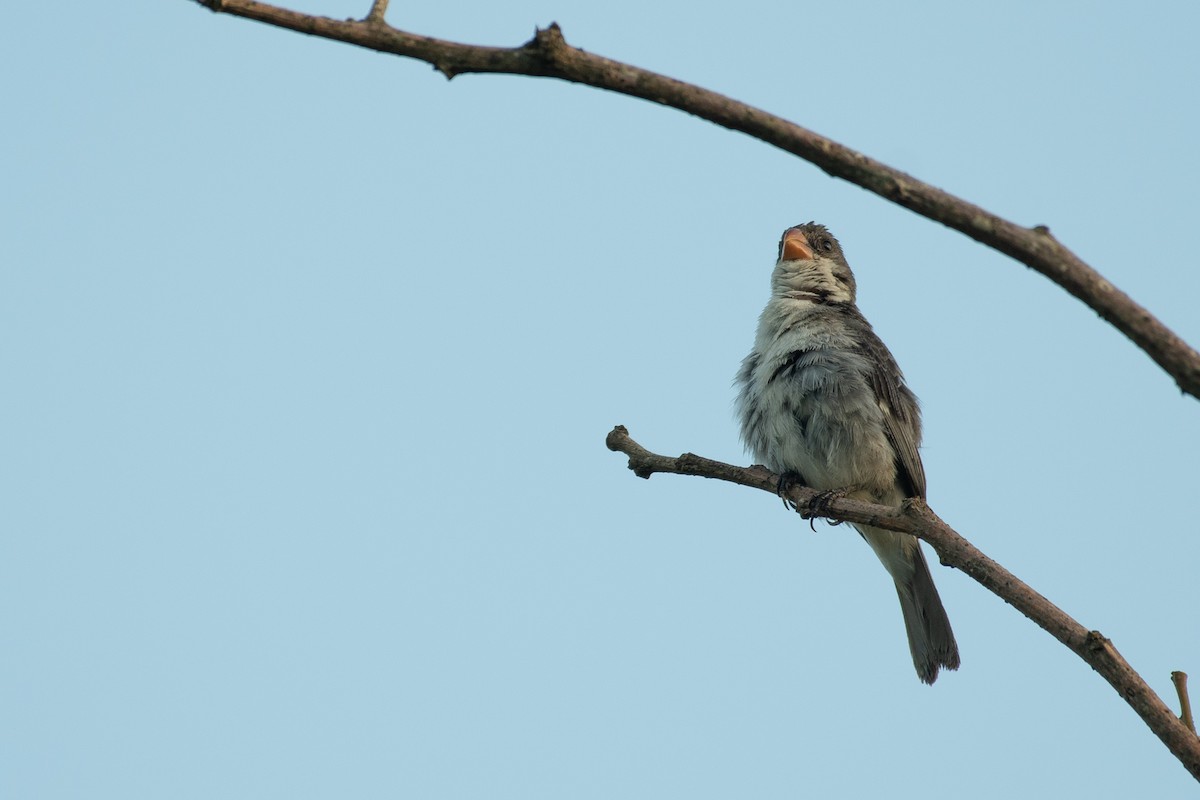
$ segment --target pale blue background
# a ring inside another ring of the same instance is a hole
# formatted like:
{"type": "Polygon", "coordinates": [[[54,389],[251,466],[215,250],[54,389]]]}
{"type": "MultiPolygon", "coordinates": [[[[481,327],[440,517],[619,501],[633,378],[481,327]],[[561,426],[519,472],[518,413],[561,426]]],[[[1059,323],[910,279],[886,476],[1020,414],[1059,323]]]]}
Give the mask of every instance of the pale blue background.
{"type": "MultiPolygon", "coordinates": [[[[915,680],[891,583],[851,529],[807,526],[768,495],[696,478],[635,479],[602,439],[619,422],[650,448],[746,463],[733,419],[731,377],[750,344],[781,229],[815,218],[839,234],[859,277],[862,307],[895,352],[925,407],[931,504],[973,542],[1114,643],[1174,707],[1170,670],[1200,671],[1196,508],[1200,405],[1095,314],[1032,271],[762,144],[661,107],[583,87],[521,77],[465,76],[448,83],[428,66],[212,14],[184,0],[12,6],[0,36],[4,120],[0,249],[0,796],[7,798],[409,798],[1182,797],[1196,784],[1098,675],[1037,628],[959,572],[936,570],[963,652],[963,668],[929,689],[915,680]]],[[[773,111],[1028,225],[1041,223],[1192,343],[1200,343],[1196,188],[1200,178],[1195,2],[1138,10],[1116,3],[670,3],[519,1],[396,4],[389,20],[418,33],[509,46],[558,19],[571,43],[715,89],[773,111]]],[[[308,11],[362,17],[369,2],[312,2],[308,11]]]]}

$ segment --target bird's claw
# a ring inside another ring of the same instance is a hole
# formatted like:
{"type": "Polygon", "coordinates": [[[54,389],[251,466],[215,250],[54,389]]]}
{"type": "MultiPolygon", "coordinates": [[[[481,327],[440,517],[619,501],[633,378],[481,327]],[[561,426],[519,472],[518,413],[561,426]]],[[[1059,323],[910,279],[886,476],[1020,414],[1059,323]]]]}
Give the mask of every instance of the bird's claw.
{"type": "Polygon", "coordinates": [[[790,471],[780,474],[777,486],[777,493],[783,502],[786,508],[793,511],[799,511],[799,507],[792,501],[788,499],[786,495],[793,487],[806,485],[804,478],[797,472],[790,471]]]}
{"type": "MultiPolygon", "coordinates": [[[[815,531],[814,521],[818,517],[827,517],[830,505],[834,500],[844,498],[850,490],[849,488],[839,488],[819,492],[808,504],[807,510],[800,511],[802,518],[810,520],[810,527],[815,531]]],[[[827,520],[830,525],[834,526],[842,524],[843,520],[827,520]]]]}

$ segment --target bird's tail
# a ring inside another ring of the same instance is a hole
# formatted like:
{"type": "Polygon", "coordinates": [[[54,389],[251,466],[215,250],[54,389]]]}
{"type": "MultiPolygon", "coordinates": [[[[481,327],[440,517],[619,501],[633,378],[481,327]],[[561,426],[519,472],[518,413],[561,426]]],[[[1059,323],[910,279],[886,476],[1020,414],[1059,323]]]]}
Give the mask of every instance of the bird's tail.
{"type": "Polygon", "coordinates": [[[956,670],[960,664],[960,657],[951,626],[918,540],[910,535],[863,527],[860,531],[893,577],[900,603],[914,665],[920,680],[928,684],[934,683],[941,668],[956,670]]]}

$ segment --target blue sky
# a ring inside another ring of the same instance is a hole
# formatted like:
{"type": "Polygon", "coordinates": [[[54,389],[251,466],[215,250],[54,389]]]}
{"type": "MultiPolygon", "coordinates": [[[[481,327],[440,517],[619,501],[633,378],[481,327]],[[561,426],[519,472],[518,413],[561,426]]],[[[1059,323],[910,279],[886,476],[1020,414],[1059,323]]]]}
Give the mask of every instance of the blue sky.
{"type": "MultiPolygon", "coordinates": [[[[1194,498],[1200,410],[1143,354],[1074,299],[1029,269],[765,145],[649,103],[552,81],[495,75],[444,80],[428,66],[223,17],[181,1],[82,5],[57,19],[32,3],[13,8],[0,40],[5,117],[0,226],[0,509],[1,795],[25,798],[713,797],[1184,796],[1194,781],[1096,674],[1036,627],[959,572],[934,571],[962,650],[963,668],[927,688],[914,678],[891,581],[850,528],[809,527],[766,494],[673,475],[638,481],[602,441],[617,422],[650,449],[745,463],[732,411],[732,374],[750,346],[781,230],[815,218],[838,234],[859,280],[860,303],[924,402],[930,505],[965,536],[1119,648],[1173,707],[1170,671],[1200,672],[1194,498]]],[[[1194,222],[1200,163],[1194,5],[1138,10],[1114,3],[737,5],[517,1],[503,4],[396,4],[389,21],[416,33],[509,46],[556,19],[573,44],[730,94],[825,134],[1025,225],[1042,224],[1191,343],[1200,343],[1194,222]]],[[[336,18],[365,15],[366,1],[303,6],[336,18]]]]}

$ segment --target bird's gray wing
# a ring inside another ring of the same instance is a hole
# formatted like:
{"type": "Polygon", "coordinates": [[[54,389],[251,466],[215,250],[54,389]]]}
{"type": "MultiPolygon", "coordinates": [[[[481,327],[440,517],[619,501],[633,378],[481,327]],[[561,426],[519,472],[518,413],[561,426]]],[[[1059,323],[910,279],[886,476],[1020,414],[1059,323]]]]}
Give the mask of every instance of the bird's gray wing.
{"type": "Polygon", "coordinates": [[[871,382],[877,402],[883,414],[885,432],[894,450],[898,477],[906,494],[911,497],[926,498],[926,479],[918,448],[921,435],[921,424],[918,400],[905,384],[902,373],[889,350],[868,326],[860,344],[872,365],[871,382]]]}

